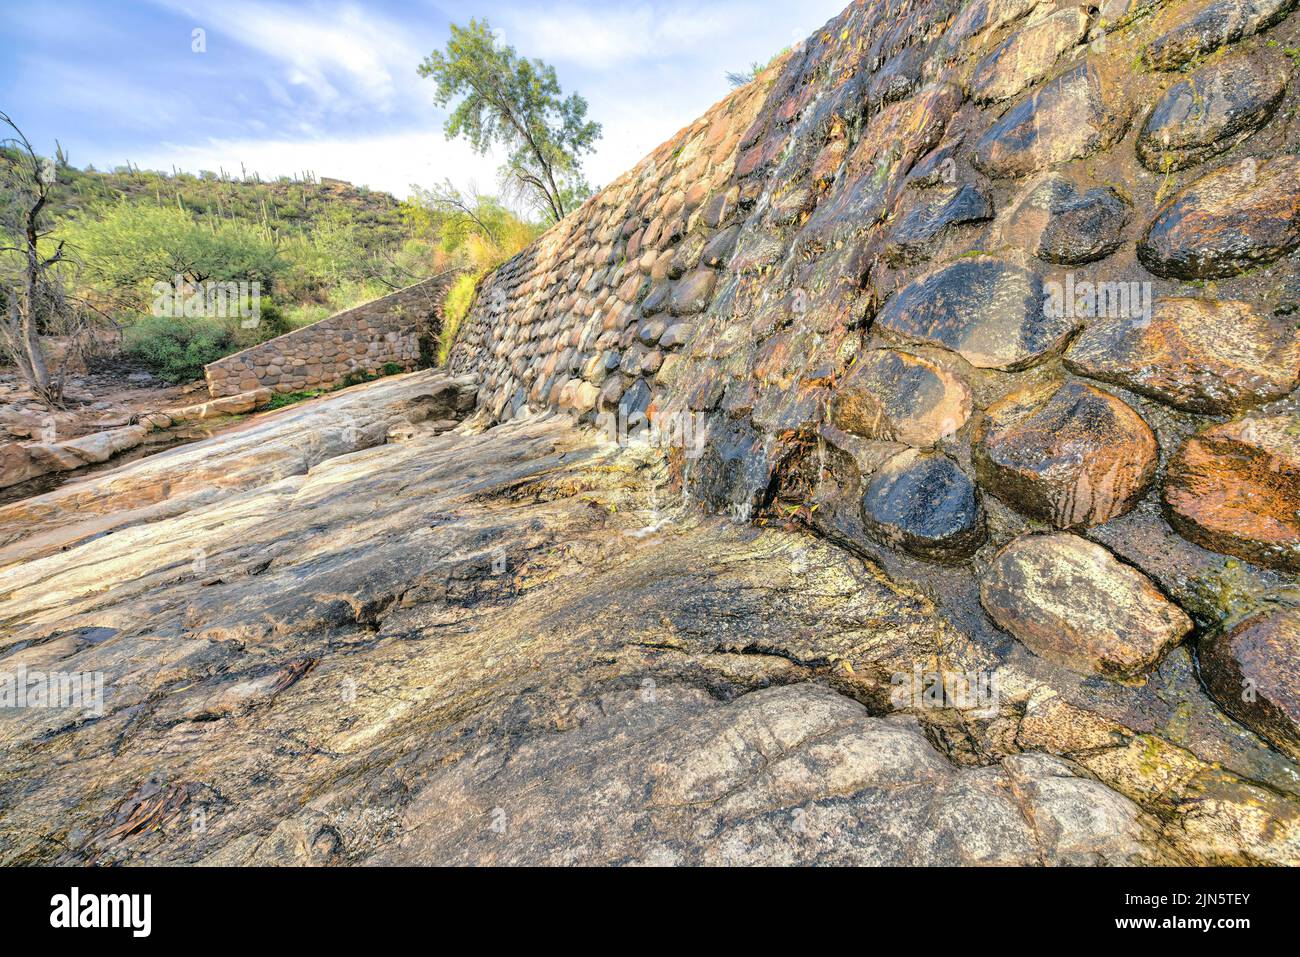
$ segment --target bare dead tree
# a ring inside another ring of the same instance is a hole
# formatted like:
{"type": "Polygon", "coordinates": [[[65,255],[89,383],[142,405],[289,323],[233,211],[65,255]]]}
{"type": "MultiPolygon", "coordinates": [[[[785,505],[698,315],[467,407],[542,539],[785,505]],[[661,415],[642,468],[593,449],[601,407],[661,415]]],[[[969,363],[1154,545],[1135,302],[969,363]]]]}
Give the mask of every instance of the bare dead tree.
{"type": "Polygon", "coordinates": [[[17,153],[15,161],[7,165],[6,190],[10,204],[3,221],[7,244],[0,247],[0,254],[18,259],[17,268],[5,268],[0,275],[0,295],[4,296],[0,308],[0,343],[22,374],[32,394],[51,407],[62,404],[63,368],[51,372],[41,345],[41,336],[53,322],[67,319],[71,311],[64,287],[55,267],[64,257],[63,241],[47,256],[40,249],[40,240],[49,233],[47,205],[57,177],[54,161],[38,155],[29,140],[9,116],[0,110],[0,118],[15,134],[0,141],[0,145],[17,153]]]}

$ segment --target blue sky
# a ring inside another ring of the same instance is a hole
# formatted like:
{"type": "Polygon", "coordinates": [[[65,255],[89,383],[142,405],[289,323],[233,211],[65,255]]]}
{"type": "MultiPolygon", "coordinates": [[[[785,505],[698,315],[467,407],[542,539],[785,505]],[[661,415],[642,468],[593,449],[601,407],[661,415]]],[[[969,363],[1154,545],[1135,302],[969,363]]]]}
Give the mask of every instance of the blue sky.
{"type": "Polygon", "coordinates": [[[11,114],[40,150],[52,153],[57,137],[75,165],[107,168],[129,161],[146,168],[225,169],[237,172],[241,163],[267,177],[307,169],[406,196],[410,182],[430,187],[448,176],[458,185],[493,189],[499,157],[477,157],[462,143],[447,143],[441,132],[445,114],[432,105],[433,84],[414,73],[422,56],[445,43],[449,24],[484,16],[517,51],[555,65],[563,88],[586,96],[592,116],[606,127],[597,151],[585,164],[591,182],[607,183],[727,93],[725,71],[741,69],[801,40],[837,13],[849,0],[728,0],[535,3],[500,0],[283,0],[65,0],[49,4],[0,0],[0,108],[11,114]],[[206,52],[193,52],[194,29],[203,29],[206,52]]]}

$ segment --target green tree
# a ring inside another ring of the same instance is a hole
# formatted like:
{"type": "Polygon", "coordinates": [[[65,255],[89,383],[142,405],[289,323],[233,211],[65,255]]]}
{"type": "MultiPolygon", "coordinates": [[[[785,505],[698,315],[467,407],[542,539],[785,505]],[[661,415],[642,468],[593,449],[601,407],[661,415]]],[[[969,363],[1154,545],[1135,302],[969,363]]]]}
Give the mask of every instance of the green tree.
{"type": "Polygon", "coordinates": [[[485,154],[498,142],[510,151],[502,171],[506,186],[555,223],[593,192],[581,174],[580,157],[591,150],[601,133],[601,125],[586,118],[587,102],[576,93],[564,98],[554,69],[538,59],[521,58],[512,47],[498,42],[487,21],[471,19],[467,28],[451,24],[451,35],[445,50],[432,52],[417,68],[419,75],[436,81],[435,101],[441,108],[460,98],[444,127],[448,140],[463,135],[478,153],[485,154]]]}
{"type": "Polygon", "coordinates": [[[469,260],[469,265],[480,270],[492,268],[530,243],[542,230],[539,226],[521,219],[496,197],[479,193],[473,188],[466,192],[458,191],[448,179],[438,188],[429,191],[413,184],[411,202],[427,209],[439,221],[439,247],[443,252],[469,260]]]}
{"type": "Polygon", "coordinates": [[[119,202],[98,219],[70,222],[61,233],[69,245],[77,249],[88,280],[111,294],[143,300],[154,282],[171,282],[178,275],[188,282],[255,280],[269,287],[284,266],[272,241],[257,227],[241,221],[198,221],[182,210],[168,207],[140,206],[119,202]]]}

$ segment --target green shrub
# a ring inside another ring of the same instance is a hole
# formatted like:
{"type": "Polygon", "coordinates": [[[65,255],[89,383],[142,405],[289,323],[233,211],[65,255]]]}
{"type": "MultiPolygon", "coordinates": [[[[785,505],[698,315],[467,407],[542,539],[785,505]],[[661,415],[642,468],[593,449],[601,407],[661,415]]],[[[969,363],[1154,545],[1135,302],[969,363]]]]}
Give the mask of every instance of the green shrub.
{"type": "Polygon", "coordinates": [[[127,353],[151,368],[162,378],[173,383],[196,380],[202,377],[205,365],[241,349],[242,345],[234,329],[219,320],[196,318],[181,318],[149,316],[141,319],[125,331],[124,348],[127,353]]]}
{"type": "Polygon", "coordinates": [[[334,310],[328,305],[316,303],[304,303],[290,306],[286,312],[288,324],[291,330],[301,328],[323,320],[334,314],[334,310]]]}
{"type": "Polygon", "coordinates": [[[259,323],[256,329],[256,336],[258,341],[266,341],[288,333],[295,328],[291,323],[289,317],[274,302],[264,301],[260,303],[259,323]]]}
{"type": "Polygon", "coordinates": [[[268,410],[274,410],[290,406],[301,402],[318,397],[324,393],[316,389],[315,391],[300,391],[288,393],[277,393],[273,395],[267,407],[268,410]]]}
{"type": "Polygon", "coordinates": [[[448,292],[443,309],[443,323],[439,335],[437,358],[437,363],[440,367],[446,364],[459,327],[473,303],[481,274],[462,273],[454,282],[448,292]]]}

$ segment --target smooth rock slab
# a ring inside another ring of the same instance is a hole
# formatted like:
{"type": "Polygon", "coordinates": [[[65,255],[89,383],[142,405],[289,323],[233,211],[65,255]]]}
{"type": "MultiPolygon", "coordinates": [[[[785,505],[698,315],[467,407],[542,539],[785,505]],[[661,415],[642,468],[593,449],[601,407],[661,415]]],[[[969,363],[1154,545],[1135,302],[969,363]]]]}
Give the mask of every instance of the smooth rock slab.
{"type": "Polygon", "coordinates": [[[1175,26],[1152,42],[1143,55],[1147,66],[1160,70],[1175,70],[1198,56],[1209,53],[1228,43],[1232,43],[1276,24],[1295,8],[1297,0],[1209,0],[1194,11],[1179,9],[1175,26]]]}
{"type": "Polygon", "coordinates": [[[837,389],[831,403],[830,418],[836,428],[871,439],[902,442],[917,447],[927,447],[960,429],[972,412],[972,395],[964,383],[928,359],[895,350],[880,349],[862,353],[837,389]]]}
{"type": "Polygon", "coordinates": [[[1128,125],[1128,111],[1117,90],[1106,83],[1092,64],[1082,65],[1062,75],[1013,107],[987,131],[977,144],[971,161],[979,170],[995,178],[1021,176],[1108,148],[1121,137],[1128,125]]]}
{"type": "Polygon", "coordinates": [[[1030,534],[1016,539],[998,554],[981,579],[981,603],[996,623],[1038,655],[1082,673],[1117,679],[1135,678],[1148,671],[1192,629],[1192,621],[1137,569],[1123,564],[1104,548],[1070,533],[1030,534]]]}
{"type": "Polygon", "coordinates": [[[993,257],[963,259],[922,276],[890,298],[876,317],[875,328],[910,342],[938,345],[960,354],[975,367],[1016,371],[1032,365],[1047,355],[1062,348],[1075,327],[1075,321],[1059,315],[1045,315],[1041,277],[1027,269],[993,257]]]}
{"type": "Polygon", "coordinates": [[[1185,168],[1231,148],[1259,129],[1271,118],[1285,95],[1290,65],[1286,58],[1265,49],[1233,56],[1202,68],[1167,91],[1152,110],[1137,141],[1138,156],[1147,168],[1159,172],[1185,168]]]}
{"type": "Polygon", "coordinates": [[[1288,607],[1254,615],[1228,629],[1220,629],[1203,640],[1198,648],[1201,673],[1208,689],[1224,711],[1262,736],[1294,760],[1300,760],[1300,608],[1288,607]]]}
{"type": "Polygon", "coordinates": [[[1170,521],[1179,534],[1202,547],[1264,565],[1300,572],[1300,418],[1283,415],[1268,417],[1250,417],[1215,426],[1187,440],[1169,464],[1165,485],[1165,500],[1170,510],[1170,521]]]}
{"type": "Polygon", "coordinates": [[[1149,322],[1140,316],[1094,320],[1066,353],[1066,366],[1079,374],[1122,386],[1186,411],[1217,415],[1241,411],[1285,395],[1300,385],[1300,342],[1293,329],[1259,315],[1249,303],[1178,297],[1157,299],[1149,322]]]}
{"type": "Polygon", "coordinates": [[[909,449],[889,460],[871,478],[863,495],[861,506],[862,518],[868,532],[885,543],[930,561],[957,562],[966,559],[982,545],[986,537],[984,513],[975,485],[956,463],[941,453],[924,453],[909,449]]]}
{"type": "Polygon", "coordinates": [[[977,426],[973,440],[973,458],[980,485],[1026,513],[1061,528],[1100,524],[1129,510],[1144,493],[1158,465],[1158,447],[1153,431],[1135,411],[1117,397],[1083,383],[1069,382],[1057,388],[1051,384],[1035,386],[1016,392],[988,408],[977,426]]]}
{"type": "Polygon", "coordinates": [[[1262,162],[1250,157],[1204,176],[1163,204],[1137,249],[1139,259],[1152,272],[1165,278],[1204,279],[1231,277],[1258,265],[1270,263],[1300,246],[1300,156],[1281,156],[1262,162]]]}
{"type": "Polygon", "coordinates": [[[509,740],[504,757],[476,755],[425,775],[406,801],[399,838],[373,851],[372,863],[704,866],[1113,864],[1152,863],[1150,820],[1134,802],[1089,777],[1065,760],[1041,753],[1012,754],[1003,766],[955,768],[935,749],[913,718],[872,718],[861,704],[811,683],[761,689],[727,702],[713,700],[703,691],[666,688],[648,708],[637,689],[603,694],[582,721],[542,742],[509,740]],[[509,827],[494,833],[485,809],[501,808],[509,827]]]}

